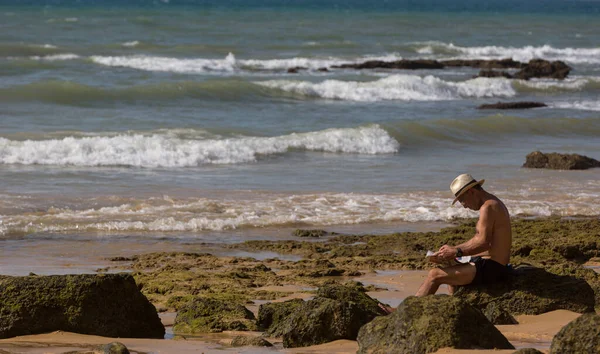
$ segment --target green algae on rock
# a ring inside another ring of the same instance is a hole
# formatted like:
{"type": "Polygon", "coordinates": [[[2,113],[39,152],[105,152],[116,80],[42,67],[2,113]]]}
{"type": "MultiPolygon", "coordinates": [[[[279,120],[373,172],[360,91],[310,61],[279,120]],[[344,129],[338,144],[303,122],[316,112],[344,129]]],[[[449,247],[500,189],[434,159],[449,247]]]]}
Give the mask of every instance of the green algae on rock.
{"type": "Polygon", "coordinates": [[[582,315],[565,326],[556,334],[552,341],[550,352],[552,354],[579,353],[600,353],[600,314],[591,313],[582,315]]]}
{"type": "Polygon", "coordinates": [[[220,332],[228,330],[245,331],[257,329],[253,313],[243,306],[239,304],[207,298],[200,298],[198,297],[191,300],[180,308],[177,314],[173,328],[174,332],[181,333],[211,333],[220,332]]]}
{"type": "Polygon", "coordinates": [[[154,306],[140,292],[132,276],[123,274],[87,275],[61,275],[22,277],[0,276],[0,338],[31,334],[43,333],[59,330],[109,337],[154,338],[163,338],[165,331],[154,306]]]}
{"type": "Polygon", "coordinates": [[[527,314],[536,315],[560,309],[581,313],[593,312],[595,303],[593,290],[585,280],[568,275],[557,275],[540,268],[530,267],[517,267],[508,281],[486,285],[468,285],[459,287],[453,296],[463,299],[473,306],[485,312],[487,307],[494,306],[504,309],[513,315],[527,314]]]}
{"type": "Polygon", "coordinates": [[[281,337],[283,334],[283,321],[298,309],[304,302],[302,299],[293,299],[282,302],[276,302],[263,304],[259,306],[257,324],[259,328],[265,331],[265,335],[271,337],[281,337]]]}
{"type": "Polygon", "coordinates": [[[231,346],[234,347],[250,346],[261,347],[272,347],[273,344],[261,337],[247,336],[237,336],[232,339],[231,346]]]}
{"type": "Polygon", "coordinates": [[[430,353],[444,347],[451,347],[459,349],[473,349],[477,348],[492,349],[515,349],[508,340],[485,317],[482,313],[461,299],[446,295],[436,295],[424,297],[416,297],[412,296],[405,299],[392,314],[378,317],[361,328],[357,339],[359,346],[358,353],[386,354],[403,353],[421,354],[430,353]]]}

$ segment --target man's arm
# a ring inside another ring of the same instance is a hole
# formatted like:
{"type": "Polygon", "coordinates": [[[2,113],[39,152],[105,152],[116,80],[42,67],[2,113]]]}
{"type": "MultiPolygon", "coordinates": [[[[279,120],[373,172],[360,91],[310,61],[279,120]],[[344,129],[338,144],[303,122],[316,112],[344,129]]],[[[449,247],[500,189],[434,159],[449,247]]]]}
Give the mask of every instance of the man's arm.
{"type": "Polygon", "coordinates": [[[493,232],[494,218],[490,205],[484,204],[480,210],[480,216],[476,228],[476,234],[469,240],[463,243],[453,247],[453,246],[443,245],[437,253],[439,257],[449,259],[455,256],[458,248],[462,250],[463,255],[476,255],[488,251],[491,246],[493,232]]]}

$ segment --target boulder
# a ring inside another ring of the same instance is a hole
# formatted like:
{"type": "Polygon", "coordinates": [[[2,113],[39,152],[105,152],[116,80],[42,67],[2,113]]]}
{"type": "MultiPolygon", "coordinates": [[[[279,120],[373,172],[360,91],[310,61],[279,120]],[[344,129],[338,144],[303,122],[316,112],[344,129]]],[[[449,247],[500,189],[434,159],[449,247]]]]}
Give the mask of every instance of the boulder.
{"type": "Polygon", "coordinates": [[[555,336],[552,341],[550,351],[551,354],[582,353],[600,353],[600,315],[596,314],[585,314],[572,321],[561,329],[555,336]]]}
{"type": "Polygon", "coordinates": [[[28,276],[22,277],[0,276],[0,338],[51,332],[58,330],[109,337],[150,338],[164,338],[165,330],[159,318],[155,308],[141,292],[130,274],[28,276]]]}
{"type": "Polygon", "coordinates": [[[575,154],[545,153],[538,151],[534,151],[526,156],[526,161],[523,165],[523,167],[530,168],[541,168],[563,170],[582,170],[592,168],[600,167],[600,161],[594,159],[586,156],[575,154]]]}
{"type": "Polygon", "coordinates": [[[462,286],[457,289],[454,296],[463,299],[470,304],[485,313],[493,306],[504,309],[513,315],[536,315],[560,309],[570,310],[574,312],[583,313],[594,311],[595,297],[594,291],[585,280],[569,275],[557,275],[540,268],[526,266],[528,267],[517,267],[507,281],[488,285],[472,285],[462,286]]]}
{"type": "Polygon", "coordinates": [[[567,77],[571,69],[568,65],[561,61],[555,61],[551,62],[543,59],[532,59],[519,71],[512,76],[516,79],[528,80],[532,78],[550,78],[562,80],[567,77]]]}
{"type": "Polygon", "coordinates": [[[242,305],[222,300],[208,298],[196,297],[191,300],[181,307],[177,313],[173,328],[174,332],[181,333],[212,333],[230,330],[239,331],[256,330],[255,318],[252,312],[247,309],[242,305]]]}
{"type": "Polygon", "coordinates": [[[263,338],[251,336],[237,336],[232,339],[231,346],[234,347],[250,346],[261,347],[271,347],[274,345],[263,338]]]}
{"type": "Polygon", "coordinates": [[[499,71],[482,69],[477,76],[478,77],[485,77],[490,78],[503,77],[509,79],[513,79],[512,75],[504,71],[499,71]]]}
{"type": "Polygon", "coordinates": [[[513,354],[544,354],[544,353],[534,348],[523,348],[514,352],[513,354]]]}
{"type": "Polygon", "coordinates": [[[479,106],[478,109],[525,109],[545,107],[548,106],[544,103],[540,102],[529,102],[526,101],[522,102],[498,102],[494,104],[484,104],[479,106]]]}
{"type": "Polygon", "coordinates": [[[259,328],[264,330],[266,336],[277,337],[281,337],[283,334],[283,329],[282,322],[288,317],[300,306],[305,302],[301,299],[292,299],[284,302],[262,304],[259,308],[258,315],[257,324],[259,328]]]}
{"type": "Polygon", "coordinates": [[[362,286],[354,285],[326,285],[318,290],[317,295],[313,300],[305,302],[283,321],[281,330],[284,348],[301,347],[319,344],[341,339],[356,340],[360,327],[369,322],[374,318],[385,313],[378,305],[378,301],[368,296],[362,286]]]}
{"type": "Polygon", "coordinates": [[[102,347],[102,353],[105,354],[130,354],[130,352],[127,347],[123,344],[119,342],[112,342],[103,346],[102,347]]]}
{"type": "Polygon", "coordinates": [[[518,321],[505,309],[501,307],[496,303],[490,303],[483,309],[483,313],[488,320],[495,325],[507,325],[518,324],[518,321]]]}
{"type": "Polygon", "coordinates": [[[358,335],[359,353],[384,354],[402,353],[421,354],[434,352],[441,348],[450,347],[461,349],[515,349],[510,343],[483,314],[460,298],[446,295],[435,295],[423,297],[407,297],[391,315],[378,317],[361,328],[358,335]]]}

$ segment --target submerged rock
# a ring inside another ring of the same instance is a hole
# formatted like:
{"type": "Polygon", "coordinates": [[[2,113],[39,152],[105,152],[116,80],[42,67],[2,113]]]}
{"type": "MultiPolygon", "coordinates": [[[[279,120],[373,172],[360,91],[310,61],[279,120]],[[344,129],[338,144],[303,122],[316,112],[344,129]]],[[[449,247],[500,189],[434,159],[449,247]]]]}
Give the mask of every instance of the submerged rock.
{"type": "Polygon", "coordinates": [[[527,109],[532,108],[547,107],[546,103],[538,102],[498,102],[494,104],[484,104],[479,106],[478,109],[527,109]]]}
{"type": "Polygon", "coordinates": [[[550,352],[552,354],[579,353],[600,353],[600,315],[596,314],[585,314],[574,320],[562,328],[555,336],[552,341],[550,352]]]}
{"type": "Polygon", "coordinates": [[[441,348],[450,347],[461,349],[473,349],[477,348],[494,349],[515,349],[508,340],[485,317],[482,313],[459,298],[446,295],[434,295],[436,296],[416,297],[412,296],[405,299],[391,315],[378,317],[361,328],[358,337],[359,353],[387,354],[398,353],[424,354],[434,352],[441,348]]]}
{"type": "Polygon", "coordinates": [[[454,296],[463,299],[473,306],[480,309],[485,313],[492,306],[504,309],[514,316],[523,314],[536,315],[560,309],[583,313],[594,311],[595,297],[593,290],[585,280],[569,275],[557,275],[540,268],[530,267],[518,267],[510,278],[504,282],[487,285],[469,285],[459,287],[454,296]]]}
{"type": "Polygon", "coordinates": [[[523,167],[530,168],[542,168],[564,170],[582,170],[592,168],[600,167],[600,161],[594,159],[586,156],[575,154],[545,153],[538,151],[534,151],[526,156],[526,161],[523,165],[523,167]]]}
{"type": "Polygon", "coordinates": [[[252,330],[256,330],[256,326],[254,322],[255,318],[252,312],[247,309],[242,305],[225,301],[207,298],[194,298],[179,309],[174,324],[174,332],[183,333],[196,333],[201,332],[208,333],[221,332],[227,330],[243,331],[252,330]]]}
{"type": "Polygon", "coordinates": [[[0,276],[0,338],[50,332],[58,330],[109,337],[150,338],[163,338],[165,331],[155,308],[139,290],[131,274],[107,274],[105,275],[62,275],[23,277],[0,276]]]}
{"type": "Polygon", "coordinates": [[[550,78],[562,80],[567,77],[571,69],[568,65],[561,61],[550,61],[542,59],[532,59],[518,72],[513,75],[513,78],[517,79],[528,80],[532,78],[550,78]]]}

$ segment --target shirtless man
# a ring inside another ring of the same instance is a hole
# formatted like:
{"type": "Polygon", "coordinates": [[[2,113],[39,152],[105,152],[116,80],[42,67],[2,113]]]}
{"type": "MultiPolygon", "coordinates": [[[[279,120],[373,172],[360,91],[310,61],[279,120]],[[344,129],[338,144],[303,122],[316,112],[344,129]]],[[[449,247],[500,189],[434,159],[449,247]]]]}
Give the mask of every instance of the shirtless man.
{"type": "Polygon", "coordinates": [[[486,284],[505,280],[510,272],[507,266],[509,262],[512,239],[510,217],[506,207],[500,199],[484,190],[481,186],[485,180],[476,181],[471,175],[463,174],[455,178],[450,187],[456,198],[452,204],[459,201],[463,207],[479,211],[479,219],[476,226],[476,234],[469,240],[456,246],[444,245],[431,257],[431,261],[442,264],[454,261],[455,257],[474,256],[469,263],[458,264],[442,268],[435,268],[431,270],[415,296],[434,295],[440,285],[447,284],[452,294],[456,286],[471,284],[486,284]]]}

